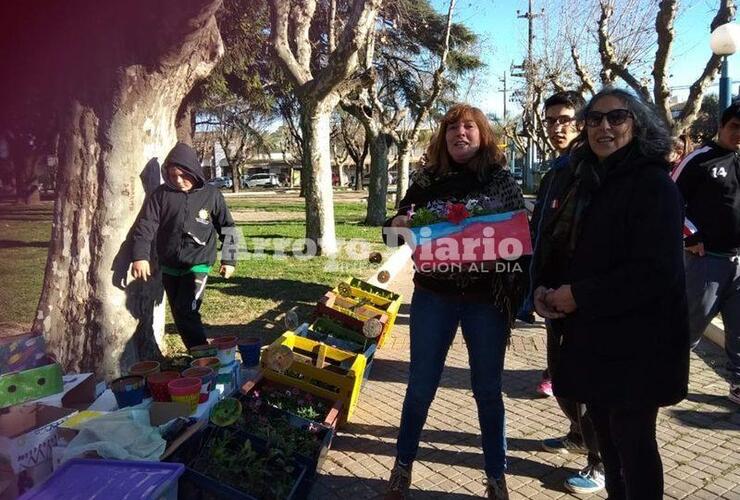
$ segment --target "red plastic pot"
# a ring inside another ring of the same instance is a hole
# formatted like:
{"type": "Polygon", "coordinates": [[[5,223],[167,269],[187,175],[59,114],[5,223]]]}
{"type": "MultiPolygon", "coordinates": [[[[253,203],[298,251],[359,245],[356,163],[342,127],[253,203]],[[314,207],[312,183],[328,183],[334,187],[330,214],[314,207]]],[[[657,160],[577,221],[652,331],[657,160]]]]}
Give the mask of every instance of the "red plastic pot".
{"type": "Polygon", "coordinates": [[[168,388],[168,383],[173,380],[180,378],[180,374],[175,371],[163,371],[165,372],[153,373],[147,377],[147,384],[154,401],[165,402],[171,401],[170,394],[168,388]]]}

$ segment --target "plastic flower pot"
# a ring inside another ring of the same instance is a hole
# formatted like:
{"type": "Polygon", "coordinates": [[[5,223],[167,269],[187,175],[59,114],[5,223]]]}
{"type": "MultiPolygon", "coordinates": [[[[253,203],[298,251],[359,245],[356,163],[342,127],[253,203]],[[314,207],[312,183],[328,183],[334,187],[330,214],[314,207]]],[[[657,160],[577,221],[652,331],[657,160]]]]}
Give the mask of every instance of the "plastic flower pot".
{"type": "MultiPolygon", "coordinates": [[[[142,361],[136,363],[129,368],[129,375],[139,375],[145,378],[149,375],[160,371],[160,363],[156,361],[142,361]]],[[[144,387],[144,398],[152,397],[147,384],[144,387]]]]}
{"type": "Polygon", "coordinates": [[[190,377],[185,377],[172,380],[168,383],[168,389],[173,402],[178,402],[187,404],[191,413],[195,412],[199,403],[200,395],[200,391],[202,383],[200,378],[190,377]]]}
{"type": "Polygon", "coordinates": [[[139,375],[145,377],[149,375],[160,371],[160,363],[156,361],[142,361],[136,363],[129,368],[129,375],[139,375]]]}
{"type": "Polygon", "coordinates": [[[241,339],[238,342],[238,348],[240,353],[243,366],[248,367],[255,367],[259,362],[262,343],[261,338],[252,337],[241,339]]]}
{"type": "Polygon", "coordinates": [[[166,371],[150,374],[147,378],[147,385],[154,401],[163,402],[168,402],[172,400],[168,389],[168,383],[172,380],[180,378],[180,374],[175,371],[166,371]]]}
{"type": "Polygon", "coordinates": [[[144,398],[145,378],[139,375],[128,375],[111,381],[110,387],[118,404],[119,408],[123,408],[140,404],[144,398]]]}
{"type": "Polygon", "coordinates": [[[208,357],[204,358],[200,358],[194,359],[191,363],[191,367],[207,367],[217,371],[220,365],[220,360],[216,357],[208,357]]]}
{"type": "Polygon", "coordinates": [[[189,349],[189,353],[194,359],[210,357],[214,357],[217,353],[217,349],[215,345],[207,344],[195,346],[189,349]]]}
{"type": "Polygon", "coordinates": [[[199,378],[201,381],[201,385],[199,402],[202,403],[208,400],[210,391],[214,388],[216,375],[213,369],[206,367],[192,367],[182,372],[183,377],[189,377],[199,378]]]}
{"type": "Polygon", "coordinates": [[[234,336],[224,337],[213,339],[210,344],[216,346],[217,350],[217,356],[222,366],[225,366],[231,363],[235,360],[235,356],[237,343],[237,337],[234,336]]]}

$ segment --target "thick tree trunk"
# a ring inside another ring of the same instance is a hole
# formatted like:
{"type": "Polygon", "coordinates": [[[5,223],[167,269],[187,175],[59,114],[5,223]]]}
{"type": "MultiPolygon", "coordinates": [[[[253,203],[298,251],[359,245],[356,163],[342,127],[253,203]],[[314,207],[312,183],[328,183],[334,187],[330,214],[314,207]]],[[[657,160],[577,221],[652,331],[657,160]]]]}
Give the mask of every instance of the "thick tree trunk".
{"type": "Polygon", "coordinates": [[[192,102],[184,101],[178,111],[176,118],[176,132],[177,140],[183,142],[192,146],[196,120],[195,107],[192,102]]]}
{"type": "Polygon", "coordinates": [[[14,161],[15,171],[16,201],[23,204],[32,205],[40,203],[40,197],[39,164],[44,156],[38,152],[31,150],[26,150],[21,154],[17,155],[14,161]]]}
{"type": "Polygon", "coordinates": [[[177,136],[177,140],[183,142],[192,146],[196,123],[196,108],[198,103],[203,97],[203,86],[202,82],[193,87],[183,99],[176,114],[175,124],[177,136]]]}
{"type": "Polygon", "coordinates": [[[373,226],[380,226],[385,222],[387,214],[388,166],[388,148],[390,140],[389,134],[381,133],[375,133],[370,135],[370,155],[371,159],[367,214],[365,224],[373,226]]]}
{"type": "Polygon", "coordinates": [[[395,206],[398,208],[402,199],[405,195],[408,188],[410,171],[411,146],[409,142],[405,141],[399,141],[397,145],[398,153],[397,160],[398,170],[398,175],[396,183],[396,197],[395,206]]]}
{"type": "Polygon", "coordinates": [[[163,329],[163,298],[161,284],[156,274],[148,282],[136,281],[125,286],[130,262],[130,244],[127,235],[146,195],[139,178],[147,178],[146,170],[159,168],[155,158],[163,159],[176,140],[175,115],[180,103],[197,78],[202,78],[211,70],[223,50],[213,14],[221,0],[191,0],[187,2],[160,2],[145,20],[161,28],[157,31],[158,45],[126,43],[127,38],[139,36],[136,32],[117,32],[115,26],[133,26],[144,11],[120,7],[131,19],[104,19],[87,41],[110,40],[111,47],[95,53],[97,69],[79,80],[66,112],[59,143],[59,167],[51,242],[42,292],[34,328],[44,332],[49,347],[67,372],[93,371],[100,377],[111,379],[141,357],[153,357],[159,353],[152,334],[163,329]],[[166,24],[161,21],[163,12],[177,11],[166,24]],[[155,64],[136,64],[154,54],[155,64]]]}
{"type": "Polygon", "coordinates": [[[305,100],[301,102],[301,124],[303,140],[302,189],[306,199],[306,238],[315,242],[317,252],[322,255],[333,255],[338,251],[335,231],[332,182],[330,143],[331,126],[330,121],[331,113],[340,98],[335,94],[331,94],[318,103],[305,100]]]}

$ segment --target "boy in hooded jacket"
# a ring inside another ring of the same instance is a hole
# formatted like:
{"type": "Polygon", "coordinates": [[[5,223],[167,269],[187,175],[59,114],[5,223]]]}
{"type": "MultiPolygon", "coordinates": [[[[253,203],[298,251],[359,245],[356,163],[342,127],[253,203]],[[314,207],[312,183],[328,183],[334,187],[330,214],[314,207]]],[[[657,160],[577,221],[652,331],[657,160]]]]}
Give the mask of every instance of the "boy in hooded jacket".
{"type": "MultiPolygon", "coordinates": [[[[178,142],[168,155],[163,165],[162,172],[165,183],[159,186],[148,199],[133,229],[132,273],[134,278],[146,280],[151,275],[150,258],[152,242],[156,240],[156,252],[162,272],[163,284],[176,326],[187,349],[207,342],[199,310],[201,305],[209,271],[216,259],[218,237],[223,241],[230,228],[234,229],[234,222],[223,196],[217,188],[207,184],[196,152],[187,144],[178,142]]],[[[228,279],[234,271],[235,261],[222,253],[220,275],[228,279]]]]}

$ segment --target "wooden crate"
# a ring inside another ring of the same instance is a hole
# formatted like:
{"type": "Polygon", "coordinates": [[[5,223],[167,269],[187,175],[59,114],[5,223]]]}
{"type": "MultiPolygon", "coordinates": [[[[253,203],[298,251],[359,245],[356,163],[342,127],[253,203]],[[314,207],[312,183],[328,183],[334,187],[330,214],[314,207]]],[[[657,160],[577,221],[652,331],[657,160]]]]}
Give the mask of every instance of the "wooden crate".
{"type": "Polygon", "coordinates": [[[273,370],[263,353],[260,363],[264,377],[270,380],[292,386],[323,398],[342,402],[339,424],[350,421],[358,400],[367,362],[364,354],[358,354],[334,348],[323,343],[299,336],[292,332],[286,332],[270,346],[287,346],[293,353],[293,361],[283,373],[273,370]]]}
{"type": "Polygon", "coordinates": [[[327,344],[332,347],[357,354],[361,354],[365,356],[366,360],[366,366],[363,378],[365,382],[368,379],[373,362],[375,353],[377,349],[377,344],[373,339],[369,339],[358,333],[348,329],[325,317],[320,317],[311,324],[305,323],[295,330],[296,334],[309,339],[327,344]]]}
{"type": "Polygon", "coordinates": [[[382,347],[389,337],[394,325],[402,303],[402,296],[398,294],[353,277],[341,283],[332,291],[339,296],[356,300],[360,303],[368,302],[373,308],[383,311],[388,317],[386,328],[388,334],[382,335],[378,342],[378,348],[382,347]]]}
{"type": "Polygon", "coordinates": [[[349,297],[343,297],[332,291],[328,291],[319,301],[316,308],[316,317],[326,317],[348,329],[355,331],[374,340],[380,348],[388,339],[391,333],[389,326],[389,316],[385,311],[363,301],[349,297]],[[376,336],[368,333],[368,324],[374,322],[379,332],[376,336]]]}

